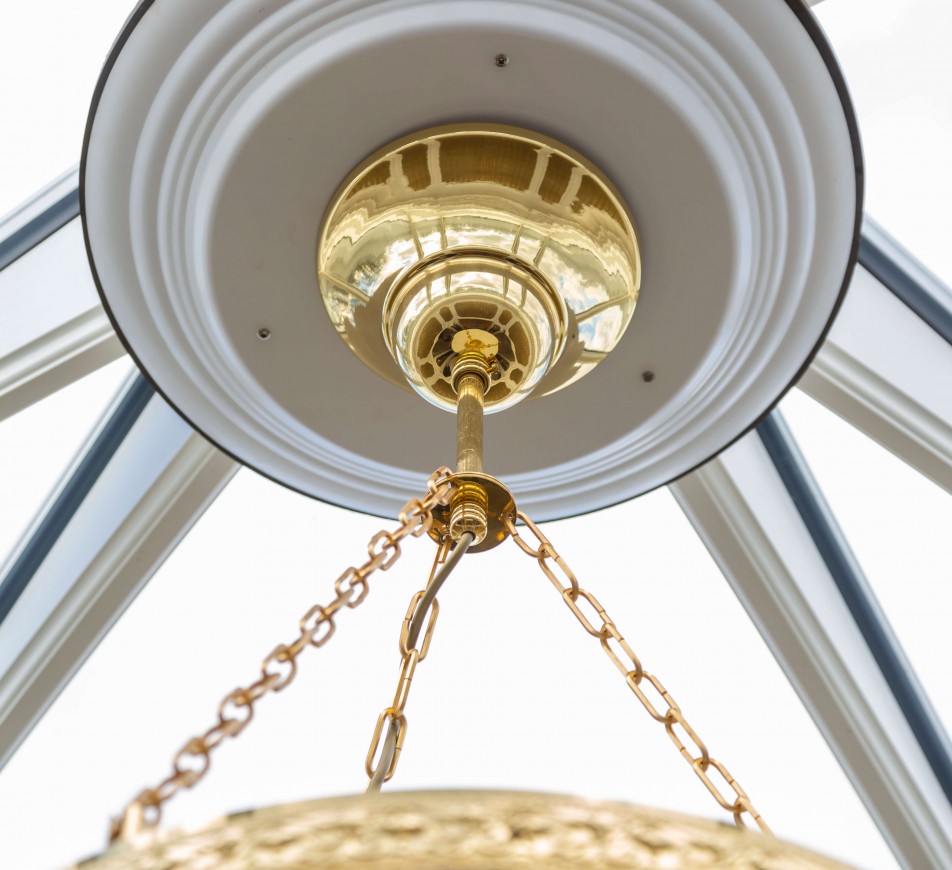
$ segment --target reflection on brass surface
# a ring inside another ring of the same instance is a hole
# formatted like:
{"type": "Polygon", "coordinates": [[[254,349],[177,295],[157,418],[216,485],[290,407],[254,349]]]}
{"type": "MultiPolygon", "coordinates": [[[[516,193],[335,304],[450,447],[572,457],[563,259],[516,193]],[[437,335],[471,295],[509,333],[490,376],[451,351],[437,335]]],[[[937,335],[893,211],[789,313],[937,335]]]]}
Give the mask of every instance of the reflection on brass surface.
{"type": "Polygon", "coordinates": [[[273,807],[232,815],[191,833],[161,833],[154,843],[133,848],[121,844],[78,866],[88,870],[283,870],[363,868],[367,870],[574,870],[586,868],[661,870],[707,868],[742,868],[746,870],[843,870],[844,865],[765,835],[685,816],[623,804],[544,794],[509,792],[446,791],[397,793],[325,799],[273,807]]]}
{"type": "Polygon", "coordinates": [[[340,188],[325,216],[318,243],[318,277],[324,301],[335,328],[352,350],[374,370],[398,384],[406,381],[425,398],[448,410],[455,410],[455,393],[450,379],[455,359],[454,336],[462,330],[481,330],[495,337],[497,372],[485,398],[487,412],[508,407],[530,394],[541,395],[558,389],[586,374],[618,343],[632,316],[640,284],[640,256],[633,222],[619,194],[593,165],[564,145],[520,128],[481,124],[428,129],[393,143],[363,162],[340,188]]]}
{"type": "Polygon", "coordinates": [[[457,472],[483,472],[483,401],[484,385],[478,374],[466,373],[458,381],[457,424],[457,472]]]}

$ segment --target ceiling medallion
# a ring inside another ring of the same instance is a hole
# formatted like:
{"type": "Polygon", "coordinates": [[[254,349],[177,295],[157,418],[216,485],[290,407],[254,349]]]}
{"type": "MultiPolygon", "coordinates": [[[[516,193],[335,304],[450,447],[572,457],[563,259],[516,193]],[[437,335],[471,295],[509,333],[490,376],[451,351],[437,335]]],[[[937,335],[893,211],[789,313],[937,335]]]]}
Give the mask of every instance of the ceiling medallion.
{"type": "MultiPolygon", "coordinates": [[[[768,836],[726,839],[697,823],[571,799],[469,794],[455,798],[458,814],[491,831],[493,813],[524,814],[533,830],[561,831],[568,814],[591,821],[625,813],[676,843],[684,866],[738,849],[748,867],[776,849],[797,867],[803,856],[775,841],[745,791],[707,748],[661,681],[644,667],[615,624],[532,520],[574,515],[636,496],[684,474],[745,433],[774,405],[807,365],[833,319],[855,262],[862,197],[862,166],[853,112],[828,45],[801,0],[629,0],[612,4],[551,0],[261,3],[144,0],[133,14],[108,58],[90,111],[81,166],[81,208],[92,272],[118,333],[147,376],[188,421],[238,460],[301,492],[361,511],[399,517],[397,526],[372,536],[366,562],[339,575],[330,603],[314,605],[301,619],[299,635],[267,655],[259,678],[224,697],[213,726],[181,747],[165,780],[142,791],[113,825],[115,840],[147,840],[136,853],[119,844],[92,866],[167,866],[168,850],[154,830],[165,801],[204,777],[212,750],[250,724],[255,702],[294,680],[299,655],[330,640],[340,616],[365,600],[371,575],[391,568],[408,538],[429,535],[438,545],[429,581],[411,600],[400,634],[401,670],[393,701],[378,718],[365,764],[371,793],[392,778],[408,732],[404,707],[438,617],[437,591],[463,556],[512,541],[535,562],[714,798],[741,826],[754,821],[768,836]],[[406,501],[429,469],[446,460],[454,425],[456,469],[437,468],[419,497],[406,501]]],[[[331,832],[356,813],[373,828],[422,811],[438,829],[445,798],[417,794],[378,802],[324,802],[262,813],[276,827],[321,817],[331,832]]],[[[173,841],[179,867],[199,866],[237,836],[248,867],[267,838],[257,820],[245,818],[173,841]]],[[[452,844],[411,866],[494,867],[496,858],[452,844]]],[[[620,837],[611,820],[590,853],[594,867],[615,859],[620,837]]],[[[307,830],[288,842],[289,867],[310,850],[307,830]]],[[[526,862],[525,843],[504,844],[498,860],[526,862]]],[[[630,866],[656,866],[634,834],[630,866]]],[[[544,866],[581,866],[547,853],[544,866]]],[[[389,852],[375,866],[404,866],[389,852]]]]}
{"type": "MultiPolygon", "coordinates": [[[[452,418],[427,401],[407,397],[389,348],[378,344],[369,368],[339,341],[341,321],[328,318],[314,279],[318,235],[341,183],[361,161],[399,138],[442,125],[513,125],[541,144],[562,143],[536,205],[560,182],[556,166],[576,159],[628,209],[638,230],[640,278],[637,313],[613,350],[589,375],[554,392],[541,379],[530,398],[494,418],[486,460],[533,514],[543,520],[576,515],[625,500],[665,484],[704,462],[756,424],[804,370],[829,326],[854,265],[862,191],[859,145],[852,109],[829,47],[801,0],[629,0],[613,3],[522,0],[296,2],[265,7],[247,0],[193,4],[183,0],[146,0],[137,8],[113,49],[95,95],[81,163],[82,215],[94,275],[118,333],[155,386],[197,429],[239,461],[296,490],[359,511],[391,517],[432,466],[451,459],[452,418]],[[413,439],[392,435],[413,428],[413,439]]],[[[558,324],[558,303],[536,269],[509,278],[532,288],[539,318],[558,324]]],[[[411,192],[423,172],[416,149],[392,183],[411,192]]],[[[611,328],[629,312],[613,311],[611,328]]]]}

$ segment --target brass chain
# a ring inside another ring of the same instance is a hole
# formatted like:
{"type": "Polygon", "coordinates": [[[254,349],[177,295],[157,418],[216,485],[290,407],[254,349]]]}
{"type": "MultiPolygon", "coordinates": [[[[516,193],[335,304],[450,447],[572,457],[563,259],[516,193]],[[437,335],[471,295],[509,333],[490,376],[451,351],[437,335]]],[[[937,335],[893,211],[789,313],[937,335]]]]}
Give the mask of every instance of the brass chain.
{"type": "Polygon", "coordinates": [[[187,741],[174,757],[171,774],[156,786],[145,789],[134,798],[119,817],[111,820],[110,841],[118,839],[128,830],[140,826],[154,827],[160,820],[162,805],[182,789],[191,788],[208,773],[211,751],[227,738],[235,737],[244,730],[252,719],[255,702],[268,692],[279,692],[292,682],[297,672],[297,656],[309,647],[322,647],[335,632],[334,615],[344,607],[352,609],[362,603],[369,592],[368,579],[376,570],[387,571],[401,555],[400,542],[410,535],[418,537],[431,530],[434,507],[448,504],[454,489],[449,468],[442,467],[433,473],[427,481],[427,493],[421,498],[411,499],[399,514],[399,526],[392,531],[379,531],[368,542],[368,558],[359,568],[349,567],[335,582],[336,597],[327,605],[316,604],[300,619],[298,636],[290,643],[277,645],[262,662],[260,678],[243,688],[238,688],[225,696],[218,708],[218,721],[204,733],[187,741]]]}
{"type": "Polygon", "coordinates": [[[599,602],[591,593],[579,586],[576,576],[539,528],[523,512],[517,512],[517,516],[538,540],[538,548],[533,548],[519,535],[512,515],[502,518],[513,539],[523,552],[535,558],[543,571],[586,632],[599,640],[602,648],[625,679],[628,686],[653,719],[663,724],[667,733],[679,751],[721,807],[732,813],[737,827],[747,827],[743,819],[744,814],[750,815],[762,831],[770,833],[769,827],[753,806],[747,794],[722,763],[711,756],[706,746],[684,717],[678,705],[657,677],[645,670],[640,661],[599,602]],[[716,772],[734,793],[734,799],[725,796],[711,777],[711,771],[716,772]],[[664,703],[651,700],[645,690],[649,685],[664,703]],[[681,728],[695,751],[690,750],[677,732],[676,727],[681,728]],[[558,578],[549,560],[562,571],[563,579],[558,578]],[[588,617],[581,607],[583,603],[595,613],[588,617]],[[667,709],[663,713],[657,708],[666,705],[667,709]],[[601,627],[595,627],[600,619],[601,627]]]}
{"type": "Polygon", "coordinates": [[[397,686],[391,705],[384,709],[378,718],[365,761],[365,771],[371,783],[370,791],[381,783],[388,782],[393,776],[405,741],[407,726],[405,711],[410,689],[417,665],[426,658],[439,613],[439,603],[434,597],[428,612],[420,615],[427,620],[422,632],[422,642],[410,637],[410,626],[423,602],[427,589],[433,581],[439,567],[445,559],[451,542],[447,537],[439,546],[426,587],[412,597],[402,624],[399,641],[401,663],[397,686]],[[378,766],[386,761],[383,756],[378,762],[377,755],[385,728],[395,728],[396,737],[392,756],[381,780],[378,776],[378,766]]]}

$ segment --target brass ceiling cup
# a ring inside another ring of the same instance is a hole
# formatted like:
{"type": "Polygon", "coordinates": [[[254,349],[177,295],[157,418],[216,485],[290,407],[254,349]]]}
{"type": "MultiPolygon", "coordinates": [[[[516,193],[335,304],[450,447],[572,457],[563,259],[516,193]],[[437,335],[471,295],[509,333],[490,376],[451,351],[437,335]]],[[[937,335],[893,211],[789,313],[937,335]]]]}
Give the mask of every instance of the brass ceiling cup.
{"type": "Polygon", "coordinates": [[[354,170],[331,203],[318,240],[318,276],[325,305],[336,330],[352,350],[377,373],[400,385],[404,380],[436,406],[456,411],[453,365],[467,346],[477,341],[493,360],[492,382],[483,399],[487,414],[507,408],[529,395],[549,394],[586,375],[618,344],[633,314],[642,272],[634,222],[615,188],[595,166],[566,146],[539,134],[513,127],[478,123],[427,129],[385,146],[354,170]]]}

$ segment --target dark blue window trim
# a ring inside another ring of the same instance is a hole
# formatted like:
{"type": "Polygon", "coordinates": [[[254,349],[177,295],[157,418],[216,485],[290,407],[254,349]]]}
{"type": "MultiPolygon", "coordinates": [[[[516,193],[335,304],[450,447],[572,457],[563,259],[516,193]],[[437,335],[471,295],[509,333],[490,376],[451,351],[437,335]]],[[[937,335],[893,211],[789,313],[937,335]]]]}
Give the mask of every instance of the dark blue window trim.
{"type": "Polygon", "coordinates": [[[952,310],[926,288],[899,263],[871,239],[869,235],[865,234],[861,237],[858,259],[859,263],[943,338],[952,345],[952,310]]]}
{"type": "Polygon", "coordinates": [[[839,528],[788,428],[779,412],[773,411],[756,430],[859,629],[947,798],[952,804],[952,754],[948,737],[905,655],[843,534],[839,528]]]}
{"type": "Polygon", "coordinates": [[[81,460],[79,464],[0,583],[0,624],[5,619],[36,572],[127,435],[149,401],[155,394],[153,389],[140,373],[126,391],[115,410],[81,460]]]}
{"type": "Polygon", "coordinates": [[[70,221],[79,216],[79,193],[78,188],[69,192],[39,215],[5,239],[0,240],[0,270],[4,269],[20,257],[39,244],[70,221]]]}

